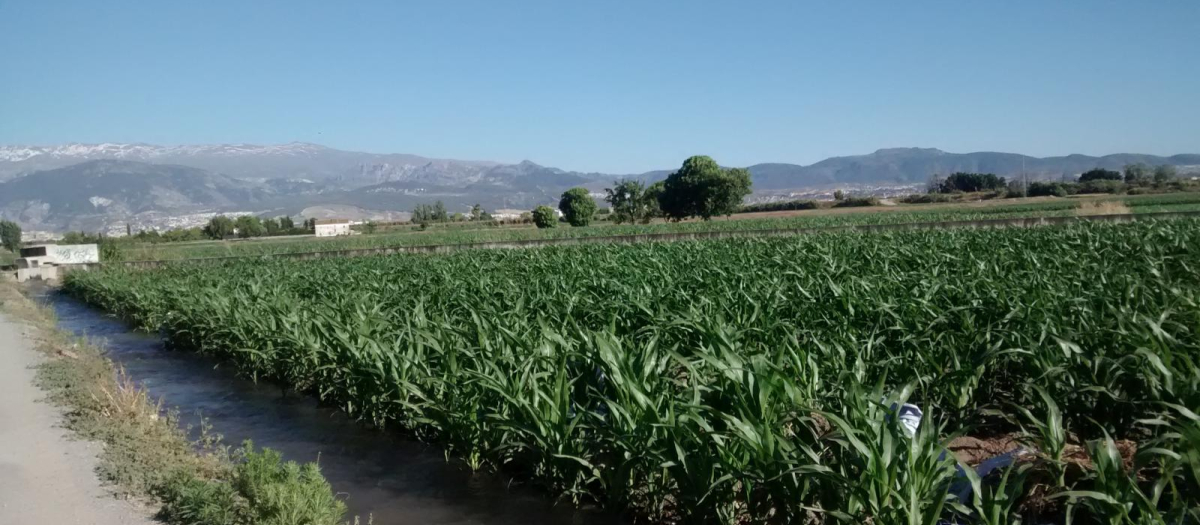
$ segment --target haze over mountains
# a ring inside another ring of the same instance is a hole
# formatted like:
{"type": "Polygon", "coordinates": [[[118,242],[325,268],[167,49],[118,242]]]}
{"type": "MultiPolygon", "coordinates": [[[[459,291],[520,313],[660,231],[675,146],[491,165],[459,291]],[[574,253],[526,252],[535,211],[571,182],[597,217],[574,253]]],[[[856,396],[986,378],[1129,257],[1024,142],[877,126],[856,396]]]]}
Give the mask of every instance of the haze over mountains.
{"type": "MultiPolygon", "coordinates": [[[[411,210],[416,204],[441,199],[452,209],[479,202],[487,208],[525,208],[552,202],[568,187],[583,186],[598,192],[622,175],[568,171],[526,161],[515,164],[469,160],[437,159],[407,154],[381,154],[345,151],[307,143],[276,145],[225,145],[157,146],[142,144],[72,144],[56,146],[0,146],[0,216],[36,230],[101,229],[131,223],[140,228],[180,225],[163,219],[174,216],[229,211],[253,211],[269,215],[294,214],[323,207],[353,214],[357,208],[366,216],[411,210]]],[[[756,190],[801,189],[837,185],[920,184],[933,175],[958,171],[987,172],[1010,177],[1026,171],[1034,179],[1074,175],[1095,167],[1118,169],[1130,163],[1200,166],[1200,154],[1187,154],[1165,157],[1137,154],[1119,154],[1096,157],[1081,155],[1039,158],[1009,153],[985,152],[958,154],[923,148],[894,148],[863,155],[830,158],[807,166],[782,163],[757,164],[749,167],[756,190]]],[[[666,177],[673,167],[639,174],[625,175],[651,181],[666,177]]]]}

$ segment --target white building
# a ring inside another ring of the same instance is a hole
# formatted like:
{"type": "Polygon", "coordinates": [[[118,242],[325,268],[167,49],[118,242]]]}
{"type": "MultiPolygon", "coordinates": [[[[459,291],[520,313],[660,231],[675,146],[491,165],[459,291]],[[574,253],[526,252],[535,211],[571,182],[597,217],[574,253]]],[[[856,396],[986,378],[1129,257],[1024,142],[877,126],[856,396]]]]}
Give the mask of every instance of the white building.
{"type": "Polygon", "coordinates": [[[341,219],[319,219],[314,222],[314,234],[318,237],[327,237],[351,234],[351,224],[349,220],[341,219]]]}
{"type": "Polygon", "coordinates": [[[16,263],[17,271],[16,275],[18,283],[32,279],[53,280],[58,278],[58,267],[66,265],[89,264],[99,263],[99,252],[97,244],[75,245],[66,245],[45,244],[24,247],[20,249],[21,258],[17,259],[16,263]]]}

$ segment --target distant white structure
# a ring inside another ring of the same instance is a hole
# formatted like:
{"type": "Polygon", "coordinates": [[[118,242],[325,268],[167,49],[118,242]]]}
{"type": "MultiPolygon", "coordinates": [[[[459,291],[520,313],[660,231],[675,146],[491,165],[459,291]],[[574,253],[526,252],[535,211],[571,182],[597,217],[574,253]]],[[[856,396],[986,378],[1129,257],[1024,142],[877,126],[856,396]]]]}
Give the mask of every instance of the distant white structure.
{"type": "Polygon", "coordinates": [[[343,235],[351,235],[351,221],[344,219],[318,219],[314,221],[314,234],[318,237],[329,237],[343,235]]]}
{"type": "Polygon", "coordinates": [[[20,249],[20,257],[16,262],[18,283],[33,279],[53,280],[58,278],[58,266],[95,263],[100,261],[98,246],[94,244],[71,245],[43,244],[24,247],[20,249]]]}

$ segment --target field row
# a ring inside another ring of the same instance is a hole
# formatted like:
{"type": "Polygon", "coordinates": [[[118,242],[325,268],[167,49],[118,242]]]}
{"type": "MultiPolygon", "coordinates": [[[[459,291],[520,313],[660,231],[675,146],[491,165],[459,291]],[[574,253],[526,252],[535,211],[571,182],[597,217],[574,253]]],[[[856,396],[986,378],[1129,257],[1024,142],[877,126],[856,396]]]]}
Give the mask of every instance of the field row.
{"type": "Polygon", "coordinates": [[[974,523],[1061,522],[1070,511],[1076,523],[1179,523],[1200,518],[1200,309],[1200,220],[1181,220],[1028,229],[831,233],[802,237],[574,247],[304,261],[261,260],[144,271],[113,268],[69,275],[68,292],[163,334],[172,345],[225,358],[245,374],[276,380],[316,395],[369,422],[401,428],[442,445],[474,466],[506,469],[576,500],[594,500],[657,520],[812,522],[931,523],[956,515],[974,523]],[[965,483],[945,445],[964,434],[985,440],[1016,437],[1042,451],[1036,460],[975,486],[978,498],[954,499],[965,483]],[[918,432],[910,438],[892,410],[905,400],[925,410],[918,432]]]}
{"type": "Polygon", "coordinates": [[[846,226],[857,225],[980,220],[1031,217],[1051,217],[1106,213],[1148,213],[1170,211],[1200,211],[1200,193],[1112,197],[1101,199],[1056,199],[1021,203],[998,201],[991,203],[945,204],[804,211],[790,216],[760,216],[752,218],[736,215],[729,220],[673,223],[658,222],[644,225],[595,224],[589,227],[573,228],[565,225],[550,229],[515,227],[456,229],[435,228],[425,231],[392,232],[330,239],[300,238],[270,238],[253,240],[121,245],[119,257],[124,260],[170,260],[230,256],[241,256],[423,245],[457,244],[658,233],[683,233],[705,231],[731,231],[846,226]],[[1096,202],[1112,203],[1113,207],[1093,206],[1096,202]]]}

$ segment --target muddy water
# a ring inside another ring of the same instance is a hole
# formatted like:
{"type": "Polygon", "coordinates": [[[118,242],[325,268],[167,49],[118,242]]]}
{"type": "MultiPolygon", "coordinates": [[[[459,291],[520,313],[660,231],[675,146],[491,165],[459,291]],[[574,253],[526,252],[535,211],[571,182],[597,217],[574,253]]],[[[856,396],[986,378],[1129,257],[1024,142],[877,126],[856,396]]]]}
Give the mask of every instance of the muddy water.
{"type": "Polygon", "coordinates": [[[333,408],[319,406],[311,397],[282,394],[277,387],[241,379],[209,358],[190,353],[165,350],[158,336],[132,331],[126,324],[53,290],[41,289],[35,294],[57,313],[60,328],[103,341],[112,359],[124,367],[128,375],[169,406],[179,407],[184,423],[197,424],[200,415],[232,445],[251,438],[256,445],[275,448],[294,461],[318,461],[334,490],[342,494],[349,508],[349,515],[372,516],[375,524],[619,524],[623,521],[611,515],[573,509],[569,503],[554,505],[543,493],[511,483],[501,475],[475,474],[457,464],[447,462],[440,450],[391,433],[363,428],[333,408]]]}

